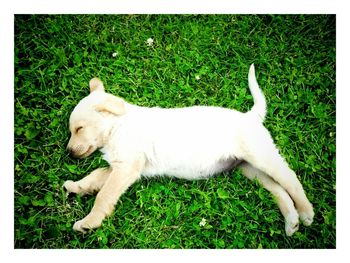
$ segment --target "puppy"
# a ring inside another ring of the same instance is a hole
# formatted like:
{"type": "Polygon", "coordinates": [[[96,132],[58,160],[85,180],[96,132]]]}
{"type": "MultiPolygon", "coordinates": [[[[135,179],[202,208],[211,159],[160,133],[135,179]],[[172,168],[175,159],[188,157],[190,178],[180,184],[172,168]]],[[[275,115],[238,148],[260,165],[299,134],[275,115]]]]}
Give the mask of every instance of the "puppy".
{"type": "Polygon", "coordinates": [[[256,81],[254,65],[251,64],[248,77],[249,88],[254,100],[254,105],[249,112],[243,113],[231,109],[199,106],[167,109],[142,107],[130,104],[122,99],[105,92],[103,84],[99,79],[95,78],[90,81],[90,94],[79,102],[71,114],[69,124],[71,135],[67,148],[73,156],[80,158],[87,157],[96,150],[103,152],[103,157],[109,164],[110,168],[99,168],[81,180],[75,182],[67,181],[63,184],[67,191],[79,194],[87,194],[98,192],[93,208],[87,216],[74,224],[73,229],[83,232],[100,226],[104,218],[112,213],[119,198],[124,191],[142,176],[149,177],[157,175],[174,176],[179,178],[192,179],[208,178],[215,174],[239,167],[246,177],[252,180],[256,179],[273,194],[284,217],[286,234],[290,236],[298,229],[299,220],[308,226],[312,223],[314,214],[312,205],[307,198],[300,182],[278,151],[268,131],[262,124],[266,115],[266,100],[256,81]]]}

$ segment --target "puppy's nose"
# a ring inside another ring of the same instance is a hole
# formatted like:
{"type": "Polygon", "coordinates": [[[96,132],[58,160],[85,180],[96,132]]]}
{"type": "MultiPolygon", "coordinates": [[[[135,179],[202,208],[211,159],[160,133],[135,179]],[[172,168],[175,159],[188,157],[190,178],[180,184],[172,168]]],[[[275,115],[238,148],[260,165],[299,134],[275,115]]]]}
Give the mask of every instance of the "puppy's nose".
{"type": "Polygon", "coordinates": [[[73,156],[74,154],[74,152],[72,148],[68,147],[66,148],[69,153],[69,154],[73,156]]]}

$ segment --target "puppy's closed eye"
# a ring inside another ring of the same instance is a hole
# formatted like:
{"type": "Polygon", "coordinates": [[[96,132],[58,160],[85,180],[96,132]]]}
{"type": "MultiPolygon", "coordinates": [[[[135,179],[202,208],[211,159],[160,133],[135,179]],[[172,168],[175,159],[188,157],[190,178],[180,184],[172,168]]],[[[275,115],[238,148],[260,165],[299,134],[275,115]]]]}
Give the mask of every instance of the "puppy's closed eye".
{"type": "Polygon", "coordinates": [[[75,129],[75,133],[77,133],[84,128],[81,126],[80,126],[75,129]]]}

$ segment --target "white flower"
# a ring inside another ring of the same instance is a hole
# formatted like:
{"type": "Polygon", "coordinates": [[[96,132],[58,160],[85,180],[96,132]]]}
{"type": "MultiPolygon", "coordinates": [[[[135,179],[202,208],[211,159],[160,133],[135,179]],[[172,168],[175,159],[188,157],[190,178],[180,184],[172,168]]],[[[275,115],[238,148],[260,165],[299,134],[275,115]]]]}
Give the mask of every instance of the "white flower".
{"type": "Polygon", "coordinates": [[[149,40],[148,38],[146,42],[147,46],[152,46],[154,42],[155,41],[151,38],[149,38],[149,40]]]}
{"type": "Polygon", "coordinates": [[[196,75],[195,78],[196,80],[200,80],[200,76],[198,75],[196,75]]]}
{"type": "Polygon", "coordinates": [[[116,57],[118,54],[118,52],[114,52],[112,55],[112,57],[116,57]]]}
{"type": "Polygon", "coordinates": [[[206,219],[204,218],[202,218],[201,222],[198,224],[202,227],[204,227],[206,224],[206,219]]]}

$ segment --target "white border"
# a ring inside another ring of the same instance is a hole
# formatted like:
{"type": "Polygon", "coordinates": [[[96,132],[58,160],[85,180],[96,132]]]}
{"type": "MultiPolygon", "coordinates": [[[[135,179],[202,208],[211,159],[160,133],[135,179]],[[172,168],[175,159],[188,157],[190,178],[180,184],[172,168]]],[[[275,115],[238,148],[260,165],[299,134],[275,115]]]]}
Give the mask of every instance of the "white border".
{"type": "Polygon", "coordinates": [[[7,13],[3,14],[0,14],[0,35],[2,39],[1,42],[2,42],[0,50],[0,74],[1,78],[0,85],[0,121],[1,125],[0,132],[0,165],[1,169],[0,176],[1,181],[0,188],[1,212],[0,220],[2,226],[1,228],[3,232],[0,236],[1,241],[0,246],[6,250],[13,249],[14,229],[14,213],[13,209],[14,205],[14,126],[14,115],[13,111],[14,107],[14,94],[13,90],[14,82],[14,43],[13,39],[14,35],[13,30],[13,14],[7,13]],[[6,237],[6,241],[2,239],[6,237]]]}
{"type": "Polygon", "coordinates": [[[213,14],[256,14],[265,13],[269,14],[276,13],[287,13],[291,14],[298,13],[334,13],[338,10],[339,0],[279,0],[214,0],[210,1],[206,0],[63,0],[59,1],[55,0],[14,0],[2,5],[9,11],[13,13],[36,13],[41,14],[54,13],[91,14],[89,13],[106,14],[161,14],[198,13],[213,14]]]}
{"type": "Polygon", "coordinates": [[[1,1],[0,28],[1,43],[0,56],[1,93],[0,98],[0,123],[6,125],[1,125],[1,143],[0,166],[5,167],[1,172],[0,197],[4,207],[0,212],[1,226],[0,242],[1,258],[8,256],[11,260],[18,259],[26,261],[60,261],[68,259],[89,261],[104,260],[137,260],[157,262],[190,260],[203,261],[217,261],[226,259],[231,261],[260,261],[279,262],[315,260],[322,262],[336,261],[345,256],[348,248],[347,239],[350,233],[347,227],[348,210],[348,197],[346,187],[349,183],[349,177],[347,173],[346,164],[348,157],[347,149],[350,148],[347,138],[349,133],[347,110],[349,91],[350,87],[346,79],[348,67],[346,63],[349,58],[348,50],[350,46],[348,30],[349,18],[346,1],[334,0],[237,0],[226,1],[222,0],[207,1],[195,0],[79,0],[23,0],[1,1]],[[13,14],[31,14],[33,13],[44,14],[48,13],[57,14],[63,13],[80,14],[86,13],[123,14],[165,13],[170,14],[186,13],[231,14],[303,14],[337,14],[337,147],[337,250],[272,250],[268,251],[250,250],[188,250],[184,251],[174,250],[162,250],[158,251],[150,250],[87,250],[14,250],[13,193],[13,136],[13,82],[13,57],[14,53],[13,36],[13,14]]]}

